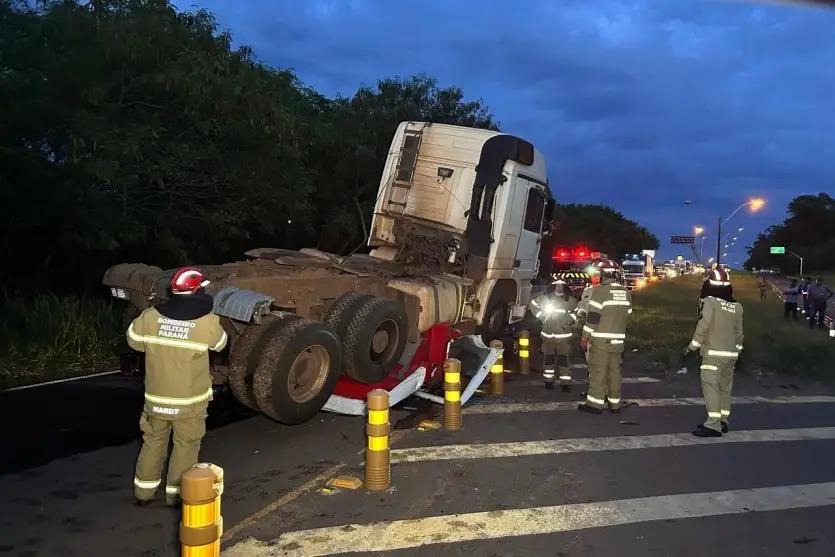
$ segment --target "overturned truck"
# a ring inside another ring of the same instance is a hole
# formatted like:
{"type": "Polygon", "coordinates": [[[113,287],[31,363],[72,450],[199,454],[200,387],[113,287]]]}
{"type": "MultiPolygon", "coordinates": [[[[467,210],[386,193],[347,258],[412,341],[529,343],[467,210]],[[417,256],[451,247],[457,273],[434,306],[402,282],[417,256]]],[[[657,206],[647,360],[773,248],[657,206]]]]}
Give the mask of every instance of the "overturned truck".
{"type": "MultiPolygon", "coordinates": [[[[498,132],[422,122],[403,122],[397,128],[384,167],[368,240],[371,253],[340,256],[313,249],[291,250],[268,248],[248,250],[245,261],[203,267],[218,315],[231,340],[229,350],[212,361],[215,382],[227,382],[237,400],[283,423],[303,423],[321,409],[361,414],[365,394],[374,387],[390,390],[392,403],[441,382],[443,361],[452,350],[472,373],[483,372],[496,355],[482,344],[524,318],[538,268],[543,226],[553,207],[543,155],[525,140],[498,132]]],[[[106,271],[103,281],[114,297],[125,299],[134,312],[165,300],[172,271],[143,264],[119,264],[106,271]]]]}

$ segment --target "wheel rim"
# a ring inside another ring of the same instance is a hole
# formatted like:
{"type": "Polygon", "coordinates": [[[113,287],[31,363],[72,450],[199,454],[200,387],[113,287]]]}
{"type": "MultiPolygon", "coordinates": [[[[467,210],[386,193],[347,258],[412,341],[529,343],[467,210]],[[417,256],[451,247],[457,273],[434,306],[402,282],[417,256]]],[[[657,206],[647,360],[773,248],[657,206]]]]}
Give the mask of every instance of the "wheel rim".
{"type": "Polygon", "coordinates": [[[370,346],[370,357],[371,361],[378,364],[387,362],[394,354],[398,346],[400,334],[399,328],[396,322],[392,320],[385,320],[377,327],[372,336],[370,346]]]}
{"type": "Polygon", "coordinates": [[[320,345],[311,345],[297,355],[290,367],[288,378],[288,392],[291,399],[297,403],[304,403],[315,397],[321,390],[329,374],[331,365],[330,356],[326,348],[320,345]]]}

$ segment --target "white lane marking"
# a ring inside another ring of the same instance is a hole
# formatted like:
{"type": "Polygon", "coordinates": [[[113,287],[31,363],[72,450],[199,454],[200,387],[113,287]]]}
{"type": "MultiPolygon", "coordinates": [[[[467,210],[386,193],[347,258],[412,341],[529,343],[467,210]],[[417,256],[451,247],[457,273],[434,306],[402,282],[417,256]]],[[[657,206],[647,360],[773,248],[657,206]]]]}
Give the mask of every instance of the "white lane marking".
{"type": "Polygon", "coordinates": [[[422,518],[320,528],[285,533],[267,544],[250,538],[223,552],[227,557],[320,556],[344,553],[390,551],[428,545],[546,534],[672,519],[684,519],[826,506],[835,505],[835,482],[669,495],[609,501],[433,516],[422,518]]]}
{"type": "MultiPolygon", "coordinates": [[[[513,379],[509,379],[507,383],[517,386],[537,386],[541,387],[543,383],[543,379],[540,373],[533,372],[528,376],[517,376],[513,379]]],[[[661,379],[645,376],[637,377],[622,377],[622,384],[634,384],[657,383],[661,382],[661,379]]],[[[587,384],[588,380],[584,378],[574,378],[571,384],[583,385],[587,384]]]]}
{"type": "MultiPolygon", "coordinates": [[[[303,494],[313,489],[319,485],[323,485],[329,478],[334,476],[347,465],[344,463],[337,463],[322,472],[310,480],[292,490],[283,496],[256,512],[246,517],[230,528],[224,531],[222,535],[222,541],[227,541],[234,537],[246,528],[255,524],[264,517],[292,501],[296,499],[303,494]]],[[[398,440],[412,430],[394,430],[390,436],[390,444],[397,442],[398,440]]],[[[359,455],[363,453],[365,449],[354,454],[359,455]]]]}
{"type": "Polygon", "coordinates": [[[51,381],[16,387],[5,389],[1,392],[9,392],[25,390],[40,387],[56,384],[74,381],[121,373],[121,370],[113,370],[115,371],[103,372],[94,374],[78,376],[55,380],[51,381]]]}
{"type": "Polygon", "coordinates": [[[720,444],[817,440],[835,439],[835,427],[751,430],[736,431],[718,438],[704,438],[694,436],[690,433],[622,436],[603,438],[583,438],[472,444],[429,446],[391,450],[390,456],[392,464],[457,459],[478,459],[604,451],[610,451],[720,444]]]}
{"type": "MultiPolygon", "coordinates": [[[[484,403],[472,406],[465,406],[463,411],[468,414],[499,414],[533,412],[542,412],[576,410],[579,401],[555,401],[553,402],[509,403],[500,404],[484,403]]],[[[792,396],[788,395],[775,397],[753,396],[742,396],[732,397],[732,404],[758,404],[762,403],[779,404],[835,403],[835,396],[820,395],[810,396],[792,396]]],[[[696,397],[682,397],[680,398],[629,399],[623,399],[622,404],[634,402],[640,407],[704,406],[704,399],[696,397]]]]}

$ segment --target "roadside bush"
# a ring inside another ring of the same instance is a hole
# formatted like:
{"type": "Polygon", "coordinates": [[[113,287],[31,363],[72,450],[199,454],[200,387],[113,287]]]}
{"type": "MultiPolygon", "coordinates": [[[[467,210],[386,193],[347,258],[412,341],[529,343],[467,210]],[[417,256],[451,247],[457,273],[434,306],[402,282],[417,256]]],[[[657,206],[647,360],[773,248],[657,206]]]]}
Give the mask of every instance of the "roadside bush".
{"type": "Polygon", "coordinates": [[[121,342],[121,321],[110,300],[70,297],[59,297],[50,294],[24,299],[4,292],[0,297],[0,384],[3,388],[114,369],[117,364],[117,352],[121,342]]]}

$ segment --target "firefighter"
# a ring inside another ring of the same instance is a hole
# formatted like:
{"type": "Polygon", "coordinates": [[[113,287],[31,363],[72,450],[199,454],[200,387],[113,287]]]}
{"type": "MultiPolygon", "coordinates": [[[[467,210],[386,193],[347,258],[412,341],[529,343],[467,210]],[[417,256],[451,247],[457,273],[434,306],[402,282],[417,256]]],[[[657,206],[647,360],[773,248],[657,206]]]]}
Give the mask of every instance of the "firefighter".
{"type": "Polygon", "coordinates": [[[730,413],[731,393],[735,363],[743,347],[743,309],[741,304],[734,299],[729,275],[725,269],[718,268],[711,271],[699,318],[693,338],[687,350],[694,351],[699,350],[702,357],[700,369],[702,389],[708,415],[707,420],[693,431],[693,435],[700,437],[721,437],[722,433],[727,433],[730,413]]]}
{"type": "Polygon", "coordinates": [[[600,283],[600,274],[595,266],[595,271],[589,274],[589,283],[582,291],[577,309],[578,316],[584,318],[588,311],[588,304],[592,291],[592,289],[600,283]]]}
{"type": "Polygon", "coordinates": [[[617,279],[619,275],[618,269],[611,261],[600,268],[602,283],[592,288],[588,303],[588,316],[582,332],[581,345],[586,352],[589,372],[589,387],[586,397],[586,401],[578,406],[578,410],[599,415],[607,404],[613,413],[619,413],[621,402],[621,366],[625,340],[628,315],[632,313],[630,292],[617,279]]]}
{"type": "Polygon", "coordinates": [[[178,270],[172,275],[168,300],[145,310],[132,322],[127,332],[127,341],[131,348],[145,353],[145,405],[139,422],[144,441],[136,464],[134,487],[137,504],[144,505],[152,500],[162,479],[162,470],[168,452],[169,438],[173,431],[173,448],[169,461],[165,485],[165,503],[174,506],[179,500],[180,475],[197,462],[201,441],[205,433],[205,420],[212,389],[208,351],[222,351],[227,342],[227,336],[213,310],[213,301],[203,288],[208,284],[199,268],[187,267],[178,270]]]}
{"type": "Polygon", "coordinates": [[[571,296],[565,282],[557,278],[549,287],[548,292],[535,298],[530,305],[531,312],[541,323],[541,342],[544,367],[543,376],[546,389],[554,389],[555,366],[559,373],[559,378],[563,392],[570,392],[571,374],[569,358],[571,351],[571,341],[577,317],[574,312],[577,304],[576,299],[571,296]]]}

